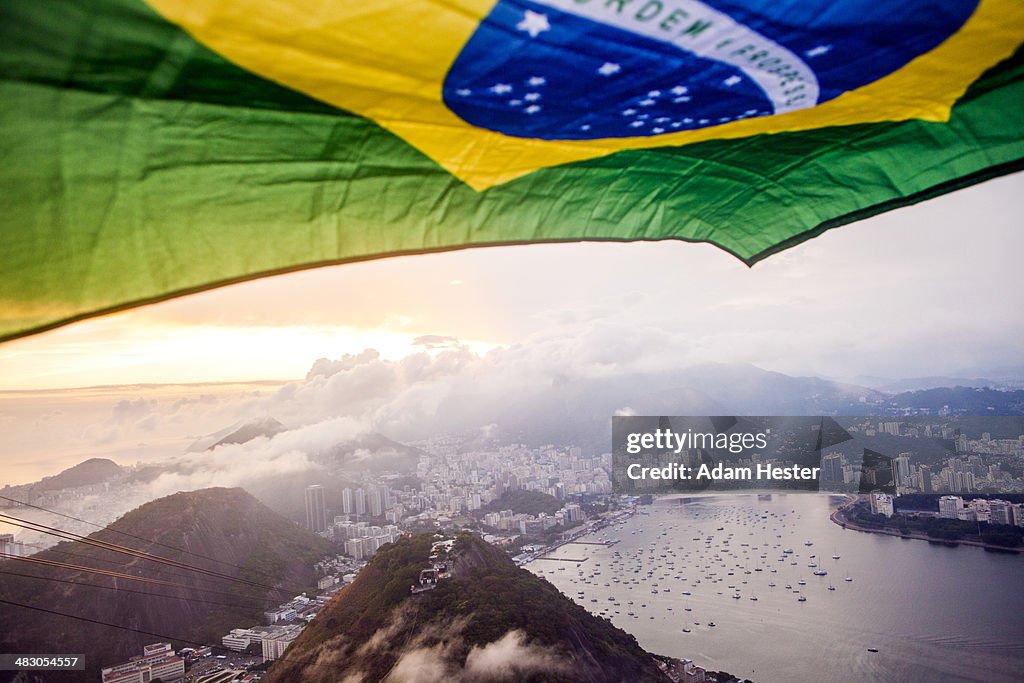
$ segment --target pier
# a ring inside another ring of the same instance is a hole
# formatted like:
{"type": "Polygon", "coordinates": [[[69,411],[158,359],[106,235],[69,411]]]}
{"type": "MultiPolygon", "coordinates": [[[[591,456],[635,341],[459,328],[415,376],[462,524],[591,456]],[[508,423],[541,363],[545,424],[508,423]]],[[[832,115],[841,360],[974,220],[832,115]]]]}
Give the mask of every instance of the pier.
{"type": "Polygon", "coordinates": [[[593,545],[600,546],[609,547],[619,542],[617,538],[616,540],[602,541],[585,541],[575,540],[567,541],[564,545],[578,544],[579,545],[593,545]]]}
{"type": "Polygon", "coordinates": [[[568,558],[561,558],[542,556],[540,556],[534,559],[537,560],[541,560],[556,561],[577,563],[581,563],[586,562],[589,558],[576,559],[568,558]]]}

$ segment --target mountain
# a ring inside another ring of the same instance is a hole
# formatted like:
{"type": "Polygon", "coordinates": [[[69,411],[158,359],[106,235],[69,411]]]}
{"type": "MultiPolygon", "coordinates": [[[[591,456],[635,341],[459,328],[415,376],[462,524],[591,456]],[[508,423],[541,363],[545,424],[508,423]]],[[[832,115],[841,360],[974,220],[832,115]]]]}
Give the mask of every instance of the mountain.
{"type": "Polygon", "coordinates": [[[123,472],[122,468],[111,460],[103,458],[91,458],[61,472],[56,475],[43,478],[34,488],[38,490],[58,490],[102,483],[120,476],[123,472]]]}
{"type": "Polygon", "coordinates": [[[246,443],[261,436],[269,438],[288,429],[282,423],[270,416],[264,416],[237,423],[201,438],[194,442],[186,448],[186,452],[200,452],[210,450],[222,445],[246,443]]]}
{"type": "Polygon", "coordinates": [[[337,444],[324,452],[314,455],[315,459],[331,469],[356,470],[368,470],[378,473],[388,471],[404,474],[414,474],[422,451],[390,439],[378,433],[370,432],[337,444]]]}
{"type": "Polygon", "coordinates": [[[498,512],[508,509],[517,514],[528,514],[536,516],[542,513],[552,515],[562,507],[563,503],[553,496],[539,491],[516,489],[504,493],[498,498],[485,505],[480,511],[481,513],[498,512]]]}
{"type": "MultiPolygon", "coordinates": [[[[170,584],[144,582],[16,560],[0,561],[0,598],[176,638],[179,647],[190,641],[217,643],[229,629],[262,623],[262,611],[315,586],[314,563],[331,552],[330,543],[274,513],[242,489],[212,488],[171,495],[148,503],[124,515],[107,528],[87,538],[124,546],[260,585],[244,584],[123,554],[80,541],[64,542],[29,558],[97,568],[140,576],[170,584]]],[[[98,680],[98,669],[125,660],[161,638],[93,624],[0,603],[0,653],[85,653],[91,679],[78,674],[80,680],[98,680]]]]}
{"type": "Polygon", "coordinates": [[[391,683],[418,682],[522,681],[573,682],[668,681],[659,668],[660,659],[644,651],[630,635],[563,596],[552,584],[515,565],[504,552],[467,533],[457,537],[450,552],[438,551],[452,578],[442,578],[434,589],[410,595],[410,587],[417,583],[422,569],[429,567],[433,535],[418,535],[381,548],[354,581],[326,605],[285,654],[270,670],[263,683],[319,683],[387,681],[391,683]]]}
{"type": "MultiPolygon", "coordinates": [[[[489,413],[481,413],[488,405],[481,401],[476,405],[442,403],[439,413],[458,417],[461,424],[450,431],[459,432],[472,425],[491,425],[487,435],[505,443],[518,442],[537,447],[547,444],[575,444],[591,452],[607,451],[611,437],[611,416],[618,414],[653,415],[776,415],[865,414],[890,397],[885,394],[860,386],[813,377],[795,377],[745,364],[715,363],[656,373],[605,376],[580,379],[557,379],[537,392],[525,394],[517,401],[507,400],[497,412],[491,404],[489,413]]],[[[443,418],[438,418],[438,430],[444,430],[443,418]]]]}
{"type": "Polygon", "coordinates": [[[729,408],[729,415],[757,414],[768,415],[808,415],[827,414],[834,411],[846,414],[856,414],[856,410],[865,411],[864,405],[882,401],[886,395],[865,387],[813,377],[796,377],[777,372],[764,370],[753,365],[715,363],[695,366],[678,373],[677,381],[687,386],[700,387],[714,398],[716,402],[729,408]]]}
{"type": "Polygon", "coordinates": [[[211,450],[221,445],[246,443],[258,437],[265,437],[269,438],[281,432],[286,431],[286,427],[273,417],[263,417],[251,420],[245,423],[240,427],[222,438],[206,450],[211,450]]]}
{"type": "Polygon", "coordinates": [[[1009,390],[1005,391],[988,388],[957,386],[953,387],[941,387],[897,394],[888,399],[894,414],[900,414],[901,409],[928,413],[934,415],[943,414],[977,416],[993,416],[1024,415],[1024,390],[1009,390]]]}

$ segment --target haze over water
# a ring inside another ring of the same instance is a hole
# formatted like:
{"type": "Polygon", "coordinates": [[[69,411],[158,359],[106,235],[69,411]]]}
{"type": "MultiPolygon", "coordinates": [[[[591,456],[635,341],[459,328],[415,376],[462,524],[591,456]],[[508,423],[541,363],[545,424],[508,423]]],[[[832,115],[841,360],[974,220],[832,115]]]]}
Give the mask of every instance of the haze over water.
{"type": "Polygon", "coordinates": [[[1024,558],[965,546],[954,548],[843,529],[829,520],[829,514],[842,499],[824,495],[727,495],[659,499],[630,520],[579,540],[621,539],[612,546],[569,544],[558,549],[552,557],[585,559],[583,563],[536,560],[527,567],[551,581],[569,597],[635,635],[645,650],[694,660],[699,665],[751,678],[755,683],[819,681],[859,682],[864,680],[921,681],[952,680],[1017,681],[1024,664],[1024,591],[1020,590],[1024,558]]]}

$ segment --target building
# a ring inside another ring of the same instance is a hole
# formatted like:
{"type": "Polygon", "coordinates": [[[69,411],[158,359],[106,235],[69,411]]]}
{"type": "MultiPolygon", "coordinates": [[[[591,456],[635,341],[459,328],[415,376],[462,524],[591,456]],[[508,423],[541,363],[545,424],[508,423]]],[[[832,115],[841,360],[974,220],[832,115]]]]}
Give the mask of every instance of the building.
{"type": "Polygon", "coordinates": [[[342,492],[342,512],[347,515],[352,514],[354,510],[354,506],[353,493],[352,489],[346,487],[342,492]]]}
{"type": "Polygon", "coordinates": [[[1012,504],[1013,526],[1024,527],[1024,504],[1012,504]]]}
{"type": "Polygon", "coordinates": [[[374,517],[382,517],[384,508],[383,499],[381,492],[377,487],[371,486],[367,492],[366,498],[369,511],[369,514],[374,517]]]}
{"type": "Polygon", "coordinates": [[[310,485],[305,490],[306,524],[307,528],[316,533],[325,531],[327,527],[327,519],[324,492],[322,485],[310,485]]]}
{"type": "Polygon", "coordinates": [[[839,483],[844,483],[843,468],[845,460],[841,454],[837,453],[831,453],[824,456],[821,460],[821,478],[822,482],[839,483]]]}
{"type": "Polygon", "coordinates": [[[27,555],[24,544],[20,541],[16,541],[14,535],[9,533],[0,534],[0,559],[4,559],[10,557],[23,557],[27,555]]]}
{"type": "Polygon", "coordinates": [[[129,662],[102,669],[101,671],[102,683],[148,683],[158,678],[165,683],[174,683],[184,678],[185,672],[184,660],[175,654],[170,643],[155,643],[144,647],[143,655],[131,658],[129,662]]]}
{"type": "Polygon", "coordinates": [[[906,453],[901,453],[895,458],[891,462],[893,484],[898,487],[904,487],[908,485],[910,478],[910,456],[906,453]]]}
{"type": "Polygon", "coordinates": [[[939,500],[939,518],[955,519],[959,519],[959,512],[964,506],[962,497],[957,496],[942,496],[939,500]]]}
{"type": "Polygon", "coordinates": [[[894,513],[893,497],[890,494],[876,492],[869,495],[869,501],[872,514],[882,514],[888,518],[892,517],[894,513]]]}
{"type": "Polygon", "coordinates": [[[230,633],[222,637],[222,644],[224,648],[235,651],[241,652],[248,648],[251,642],[251,629],[233,629],[230,633]]]}
{"type": "Polygon", "coordinates": [[[345,553],[357,560],[364,560],[367,556],[365,538],[352,538],[347,540],[344,545],[345,553]]]}
{"type": "Polygon", "coordinates": [[[1008,501],[997,499],[989,500],[989,510],[990,522],[994,524],[1014,525],[1013,505],[1008,501]]]}
{"type": "Polygon", "coordinates": [[[974,521],[985,522],[990,521],[990,515],[991,513],[989,500],[982,498],[977,498],[970,501],[967,505],[974,512],[974,521]]]}
{"type": "Polygon", "coordinates": [[[297,617],[297,611],[293,608],[285,606],[282,606],[274,610],[265,611],[264,616],[269,626],[280,621],[291,621],[297,617]]]}
{"type": "Polygon", "coordinates": [[[933,493],[931,469],[929,465],[921,465],[918,470],[918,490],[924,493],[933,493]]]}
{"type": "Polygon", "coordinates": [[[690,659],[680,659],[682,679],[680,680],[684,683],[705,683],[706,679],[706,670],[702,667],[695,665],[690,659]]]}
{"type": "Polygon", "coordinates": [[[282,628],[273,634],[269,634],[262,639],[262,647],[263,661],[266,662],[274,661],[282,656],[287,648],[298,636],[301,632],[302,626],[296,625],[282,628]]]}
{"type": "Polygon", "coordinates": [[[949,487],[951,492],[958,493],[970,493],[975,491],[975,478],[973,473],[969,471],[957,471],[955,470],[950,473],[949,487]]]}

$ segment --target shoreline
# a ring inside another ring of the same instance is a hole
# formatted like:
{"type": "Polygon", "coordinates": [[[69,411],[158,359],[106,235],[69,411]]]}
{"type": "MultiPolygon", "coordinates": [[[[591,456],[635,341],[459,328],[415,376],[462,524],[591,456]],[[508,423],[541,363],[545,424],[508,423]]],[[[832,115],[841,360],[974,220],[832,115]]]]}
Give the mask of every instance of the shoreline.
{"type": "Polygon", "coordinates": [[[978,547],[989,551],[1019,555],[1024,549],[989,544],[982,541],[976,541],[968,539],[934,539],[918,532],[904,533],[894,530],[865,527],[850,521],[844,513],[857,502],[861,500],[861,495],[847,494],[847,501],[830,514],[830,520],[841,527],[864,533],[870,533],[895,537],[899,538],[926,541],[934,545],[941,545],[949,547],[955,547],[962,545],[978,547]]]}

